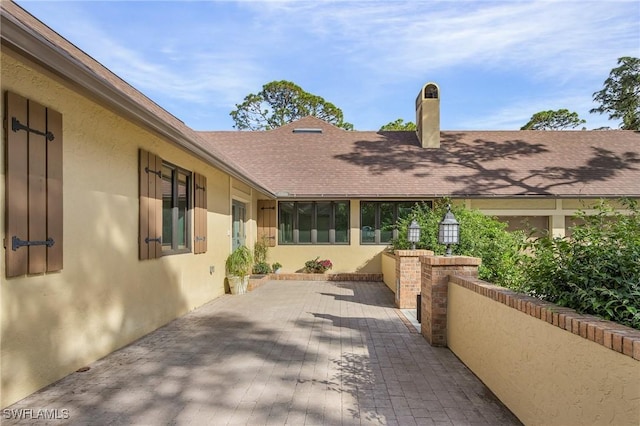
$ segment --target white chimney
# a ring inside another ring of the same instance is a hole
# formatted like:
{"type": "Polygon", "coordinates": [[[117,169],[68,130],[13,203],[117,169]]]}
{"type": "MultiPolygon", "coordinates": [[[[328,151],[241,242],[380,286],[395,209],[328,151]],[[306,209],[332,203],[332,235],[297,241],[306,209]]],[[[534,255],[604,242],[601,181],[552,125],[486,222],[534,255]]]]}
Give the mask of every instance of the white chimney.
{"type": "Polygon", "coordinates": [[[439,95],[440,91],[439,87],[434,83],[431,82],[424,85],[416,100],[416,118],[417,134],[423,148],[440,148],[440,99],[439,95]]]}

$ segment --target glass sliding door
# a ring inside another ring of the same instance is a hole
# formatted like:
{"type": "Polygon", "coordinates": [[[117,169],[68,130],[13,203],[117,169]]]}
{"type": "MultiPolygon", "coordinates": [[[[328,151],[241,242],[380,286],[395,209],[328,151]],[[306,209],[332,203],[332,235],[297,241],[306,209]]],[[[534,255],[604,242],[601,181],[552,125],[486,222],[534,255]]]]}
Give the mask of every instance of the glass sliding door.
{"type": "Polygon", "coordinates": [[[245,245],[246,239],[246,231],[245,227],[246,217],[246,204],[234,200],[232,203],[232,251],[241,246],[245,245]]]}

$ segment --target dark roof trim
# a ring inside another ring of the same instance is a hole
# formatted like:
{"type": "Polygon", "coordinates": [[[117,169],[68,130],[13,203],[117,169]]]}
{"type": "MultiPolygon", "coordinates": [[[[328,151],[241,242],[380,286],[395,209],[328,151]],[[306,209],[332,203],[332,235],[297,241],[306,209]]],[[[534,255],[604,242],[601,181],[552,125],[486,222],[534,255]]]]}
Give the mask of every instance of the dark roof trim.
{"type": "Polygon", "coordinates": [[[91,70],[79,60],[52,43],[35,30],[18,19],[2,7],[0,21],[2,45],[7,46],[29,59],[41,65],[74,84],[81,87],[85,92],[114,109],[125,116],[175,143],[210,164],[270,197],[275,198],[273,192],[254,180],[240,173],[235,169],[227,165],[225,161],[212,154],[200,146],[190,137],[177,128],[150,111],[91,70]]]}

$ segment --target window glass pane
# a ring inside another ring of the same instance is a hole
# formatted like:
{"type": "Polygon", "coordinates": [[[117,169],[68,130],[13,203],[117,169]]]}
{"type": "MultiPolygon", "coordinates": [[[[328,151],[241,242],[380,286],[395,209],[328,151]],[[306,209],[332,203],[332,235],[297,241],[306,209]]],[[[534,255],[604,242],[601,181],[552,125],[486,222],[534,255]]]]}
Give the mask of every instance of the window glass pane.
{"type": "Polygon", "coordinates": [[[234,200],[232,203],[232,249],[234,250],[239,247],[245,245],[246,237],[245,225],[246,215],[246,211],[245,204],[234,200]]]}
{"type": "Polygon", "coordinates": [[[394,203],[379,203],[380,213],[380,242],[385,243],[390,242],[393,236],[393,230],[395,223],[394,203]]]}
{"type": "Polygon", "coordinates": [[[375,210],[376,204],[371,202],[361,202],[361,239],[362,243],[375,243],[375,229],[376,225],[375,220],[375,210]]]}
{"type": "Polygon", "coordinates": [[[313,203],[298,203],[298,228],[299,232],[298,237],[298,243],[311,243],[312,216],[313,210],[313,203]]]}
{"type": "Polygon", "coordinates": [[[398,220],[401,219],[405,218],[409,216],[415,204],[414,202],[402,202],[398,203],[398,220]]]}
{"type": "Polygon", "coordinates": [[[294,203],[290,202],[279,202],[280,209],[279,220],[279,243],[294,243],[293,237],[294,217],[294,203]]]}
{"type": "Polygon", "coordinates": [[[349,243],[349,202],[335,202],[335,243],[349,243]]]}
{"type": "Polygon", "coordinates": [[[172,191],[173,169],[163,165],[162,172],[162,221],[163,225],[162,232],[162,250],[170,250],[172,247],[173,225],[173,213],[172,206],[173,202],[172,197],[172,191]]]}
{"type": "Polygon", "coordinates": [[[316,203],[317,213],[317,219],[316,225],[317,233],[316,242],[321,243],[329,243],[330,241],[329,233],[331,225],[331,214],[332,206],[330,202],[316,203]]]}
{"type": "Polygon", "coordinates": [[[183,173],[177,172],[177,204],[177,239],[176,243],[178,248],[182,249],[187,247],[187,237],[188,233],[187,222],[188,202],[187,193],[188,195],[187,186],[187,175],[183,173]]]}

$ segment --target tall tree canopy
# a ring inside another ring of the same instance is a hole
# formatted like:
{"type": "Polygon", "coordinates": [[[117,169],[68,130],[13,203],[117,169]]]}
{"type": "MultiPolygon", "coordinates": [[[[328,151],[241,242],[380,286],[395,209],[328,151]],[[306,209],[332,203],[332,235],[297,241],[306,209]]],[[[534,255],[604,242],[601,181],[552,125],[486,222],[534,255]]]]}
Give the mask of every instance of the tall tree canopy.
{"type": "Polygon", "coordinates": [[[531,118],[528,123],[521,127],[521,130],[562,130],[575,128],[587,122],[583,119],[580,119],[576,112],[571,112],[565,109],[542,111],[534,114],[531,118]]]}
{"type": "Polygon", "coordinates": [[[236,108],[230,114],[235,123],[234,128],[241,130],[271,130],[309,115],[315,116],[345,130],[353,130],[353,125],[344,121],[342,110],[321,97],[307,92],[293,82],[282,80],[265,84],[260,92],[247,95],[241,104],[236,104],[236,108]]]}
{"type": "Polygon", "coordinates": [[[594,101],[600,103],[599,107],[590,110],[591,113],[609,114],[609,119],[622,119],[622,123],[621,128],[627,130],[640,130],[640,59],[632,57],[622,57],[618,59],[618,67],[612,69],[608,78],[605,80],[603,89],[594,93],[593,98],[594,101]]]}
{"type": "Polygon", "coordinates": [[[416,124],[410,121],[405,123],[401,117],[396,120],[388,123],[384,125],[379,129],[382,131],[409,131],[416,130],[416,124]]]}

